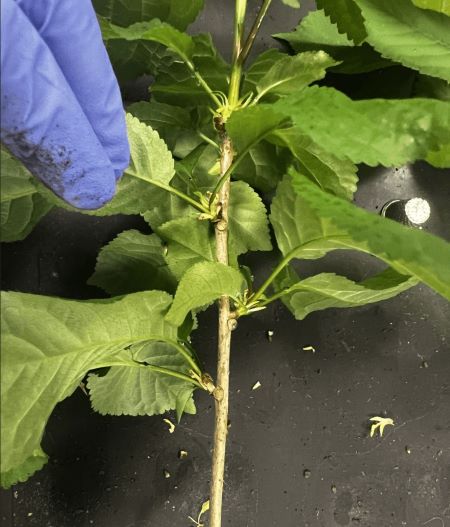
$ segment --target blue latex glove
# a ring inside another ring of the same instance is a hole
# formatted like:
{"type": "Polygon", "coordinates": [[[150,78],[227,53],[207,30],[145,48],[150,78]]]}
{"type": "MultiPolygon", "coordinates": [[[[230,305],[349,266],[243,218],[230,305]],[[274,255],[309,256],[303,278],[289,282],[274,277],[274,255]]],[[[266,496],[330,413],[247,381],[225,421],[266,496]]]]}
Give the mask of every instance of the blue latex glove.
{"type": "Polygon", "coordinates": [[[123,108],[119,88],[103,43],[95,14],[90,0],[1,0],[1,141],[38,178],[64,200],[78,208],[89,209],[99,208],[113,197],[117,180],[129,163],[129,153],[123,108]]]}

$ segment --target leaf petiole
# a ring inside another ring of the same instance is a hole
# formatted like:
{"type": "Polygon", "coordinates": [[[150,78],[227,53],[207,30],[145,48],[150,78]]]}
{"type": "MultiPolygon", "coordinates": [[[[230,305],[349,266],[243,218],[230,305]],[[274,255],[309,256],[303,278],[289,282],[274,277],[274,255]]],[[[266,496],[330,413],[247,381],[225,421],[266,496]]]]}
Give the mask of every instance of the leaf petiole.
{"type": "Polygon", "coordinates": [[[159,182],[155,180],[151,180],[143,179],[146,181],[173,194],[182,199],[198,210],[203,213],[210,213],[209,209],[205,207],[200,203],[177,189],[169,185],[159,182]]]}
{"type": "Polygon", "coordinates": [[[265,16],[266,15],[272,1],[273,0],[264,0],[261,6],[256,18],[239,55],[239,62],[242,66],[247,59],[253,45],[255,39],[265,16]]]}

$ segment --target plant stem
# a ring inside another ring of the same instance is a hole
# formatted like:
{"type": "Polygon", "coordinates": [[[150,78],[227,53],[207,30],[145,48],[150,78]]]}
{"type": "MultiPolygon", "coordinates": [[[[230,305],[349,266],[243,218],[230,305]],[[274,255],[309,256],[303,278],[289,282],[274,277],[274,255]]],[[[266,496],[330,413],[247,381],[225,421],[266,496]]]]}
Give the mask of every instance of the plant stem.
{"type": "MultiPolygon", "coordinates": [[[[221,516],[227,434],[228,428],[229,367],[230,357],[231,333],[232,329],[230,317],[230,304],[228,296],[222,296],[219,301],[218,357],[215,402],[215,424],[210,501],[210,527],[221,527],[221,516]]],[[[228,265],[228,207],[230,183],[229,179],[222,187],[219,194],[219,202],[221,206],[221,217],[215,228],[216,248],[216,257],[218,262],[228,265]]],[[[222,141],[221,156],[221,173],[224,174],[232,163],[233,155],[231,140],[225,136],[222,141]]]]}
{"type": "MultiPolygon", "coordinates": [[[[210,527],[221,527],[222,509],[226,447],[228,428],[228,414],[230,359],[231,333],[236,323],[230,316],[230,298],[223,295],[219,300],[218,355],[216,389],[214,393],[215,401],[215,422],[210,499],[210,527]]],[[[247,0],[236,0],[234,32],[233,58],[229,89],[228,100],[231,107],[235,106],[239,99],[242,70],[238,60],[242,45],[246,7],[247,0]]],[[[218,262],[228,265],[228,212],[230,188],[230,181],[228,177],[221,187],[219,193],[220,219],[215,223],[216,257],[218,262]]],[[[219,131],[221,138],[221,146],[220,169],[221,178],[228,173],[233,162],[234,153],[232,143],[224,128],[219,131]]]]}
{"type": "Polygon", "coordinates": [[[195,385],[202,390],[206,390],[200,383],[191,377],[182,373],[173,370],[148,364],[142,364],[142,367],[149,369],[156,372],[175,377],[195,385]]]}
{"type": "Polygon", "coordinates": [[[257,291],[252,297],[251,300],[254,301],[258,300],[264,293],[273,281],[278,275],[289,263],[291,261],[298,249],[297,248],[289,253],[282,259],[269,276],[257,291]]]}
{"type": "Polygon", "coordinates": [[[202,374],[201,370],[194,359],[191,355],[185,348],[183,345],[178,342],[173,340],[168,339],[163,341],[172,346],[180,353],[189,365],[193,371],[197,373],[200,377],[202,374]]]}
{"type": "Polygon", "coordinates": [[[194,64],[189,60],[183,57],[187,66],[196,79],[199,84],[209,96],[213,101],[217,107],[220,107],[222,103],[201,75],[196,69],[194,64]]]}
{"type": "Polygon", "coordinates": [[[215,149],[220,150],[220,146],[212,139],[208,137],[208,136],[197,130],[197,135],[201,138],[207,143],[214,147],[215,149]]]}
{"type": "Polygon", "coordinates": [[[175,188],[169,185],[153,180],[150,181],[146,179],[142,179],[145,181],[150,183],[171,193],[182,199],[201,212],[205,213],[209,213],[209,210],[205,207],[204,207],[198,202],[182,192],[175,188]]]}
{"type": "Polygon", "coordinates": [[[239,63],[242,67],[247,58],[252,47],[257,34],[261,26],[263,20],[271,4],[272,0],[264,0],[261,6],[257,16],[246,40],[242,48],[239,58],[239,63]]]}

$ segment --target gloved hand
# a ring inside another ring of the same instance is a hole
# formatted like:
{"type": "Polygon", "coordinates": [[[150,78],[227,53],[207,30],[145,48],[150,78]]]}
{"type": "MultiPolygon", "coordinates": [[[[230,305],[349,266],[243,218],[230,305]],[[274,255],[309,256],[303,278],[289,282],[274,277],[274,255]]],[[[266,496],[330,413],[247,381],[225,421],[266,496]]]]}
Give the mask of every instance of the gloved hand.
{"type": "Polygon", "coordinates": [[[124,115],[120,93],[101,35],[91,0],[1,0],[1,142],[37,177],[63,199],[78,208],[87,209],[99,208],[113,197],[117,180],[130,162],[124,115]]]}

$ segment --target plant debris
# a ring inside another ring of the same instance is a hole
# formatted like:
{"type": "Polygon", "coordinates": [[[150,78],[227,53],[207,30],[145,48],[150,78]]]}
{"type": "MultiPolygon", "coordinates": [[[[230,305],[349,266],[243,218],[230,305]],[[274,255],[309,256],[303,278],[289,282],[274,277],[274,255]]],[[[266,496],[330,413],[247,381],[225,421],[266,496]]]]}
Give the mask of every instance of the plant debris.
{"type": "Polygon", "coordinates": [[[171,434],[175,432],[176,427],[170,420],[166,418],[162,420],[167,424],[168,424],[169,428],[169,433],[171,434]]]}
{"type": "Polygon", "coordinates": [[[184,450],[180,450],[178,454],[178,458],[181,459],[183,459],[187,457],[188,456],[188,452],[184,450]]]}
{"type": "Polygon", "coordinates": [[[379,430],[380,437],[382,437],[385,426],[390,425],[394,425],[393,419],[389,418],[385,418],[377,416],[374,417],[370,418],[370,421],[374,422],[371,427],[370,433],[370,437],[373,437],[378,428],[379,430]]]}
{"type": "Polygon", "coordinates": [[[210,507],[210,501],[208,500],[203,503],[197,519],[198,520],[196,520],[190,516],[187,518],[190,520],[194,523],[196,527],[204,527],[204,525],[201,521],[201,519],[204,513],[208,511],[210,507]]]}
{"type": "Polygon", "coordinates": [[[317,352],[316,351],[316,350],[313,346],[309,345],[310,346],[306,346],[302,348],[304,352],[305,351],[311,351],[313,353],[317,352]]]}
{"type": "Polygon", "coordinates": [[[252,390],[256,390],[262,386],[263,385],[259,382],[261,381],[257,381],[252,387],[252,390]]]}
{"type": "Polygon", "coordinates": [[[274,333],[274,331],[272,330],[267,330],[266,335],[268,341],[271,342],[272,342],[273,337],[274,333]]]}

